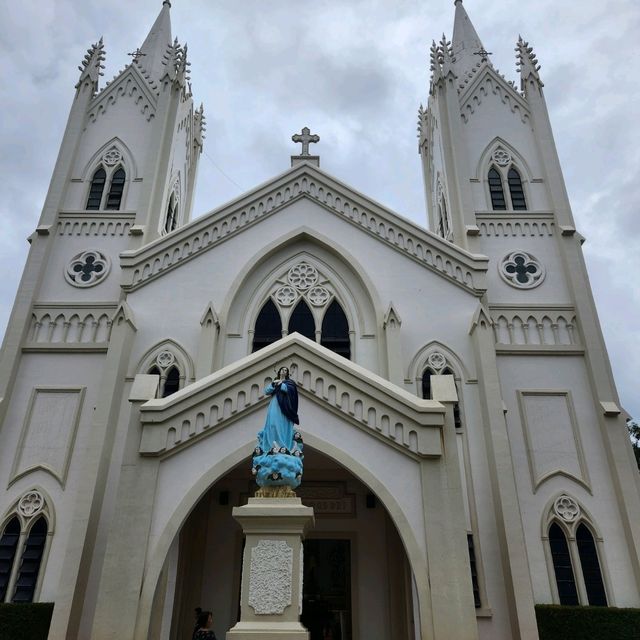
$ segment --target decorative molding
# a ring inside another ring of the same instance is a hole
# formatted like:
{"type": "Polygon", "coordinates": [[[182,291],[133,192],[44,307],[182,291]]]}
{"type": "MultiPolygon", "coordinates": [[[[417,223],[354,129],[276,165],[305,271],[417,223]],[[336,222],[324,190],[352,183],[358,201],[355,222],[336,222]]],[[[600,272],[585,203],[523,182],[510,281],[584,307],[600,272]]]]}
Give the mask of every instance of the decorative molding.
{"type": "Polygon", "coordinates": [[[484,237],[553,237],[555,226],[553,214],[535,214],[528,216],[524,216],[521,214],[511,214],[507,213],[502,215],[477,213],[476,215],[479,231],[479,236],[484,237]]]}
{"type": "Polygon", "coordinates": [[[11,474],[10,485],[18,479],[38,469],[46,471],[59,481],[64,489],[83,403],[86,387],[36,386],[32,391],[23,425],[11,474]]]}
{"type": "Polygon", "coordinates": [[[149,401],[141,407],[142,436],[139,449],[142,455],[156,456],[172,454],[228,426],[241,417],[264,406],[263,387],[272,376],[274,361],[296,362],[291,371],[301,394],[309,401],[316,403],[341,416],[341,418],[397,450],[415,459],[440,456],[442,452],[441,430],[444,419],[444,407],[438,402],[421,399],[297,334],[293,334],[245,358],[238,364],[229,366],[180,390],[167,398],[149,401]]]}
{"type": "Polygon", "coordinates": [[[557,347],[561,349],[576,347],[582,350],[582,342],[577,327],[575,308],[571,305],[527,306],[489,305],[494,330],[496,345],[507,345],[537,349],[545,347],[557,347]]]}
{"type": "Polygon", "coordinates": [[[59,214],[57,225],[57,236],[81,236],[122,237],[128,235],[136,217],[135,213],[122,213],[116,214],[110,213],[100,214],[80,212],[64,212],[59,214]]]}
{"type": "Polygon", "coordinates": [[[461,117],[464,123],[468,123],[472,115],[481,104],[485,98],[491,94],[498,96],[502,103],[506,105],[512,113],[516,114],[524,124],[530,124],[531,118],[528,105],[521,95],[504,80],[490,67],[486,67],[483,74],[479,74],[460,97],[460,105],[461,117]]]}
{"type": "Polygon", "coordinates": [[[304,163],[291,169],[278,180],[219,210],[185,225],[168,236],[138,250],[121,252],[121,264],[123,271],[123,290],[128,291],[138,288],[161,274],[210,249],[296,200],[305,197],[312,199],[326,209],[431,270],[439,274],[477,296],[486,290],[487,257],[471,254],[441,239],[437,236],[401,218],[338,182],[317,168],[304,163]]]}
{"type": "Polygon", "coordinates": [[[28,336],[23,349],[34,350],[53,347],[71,348],[92,348],[98,345],[102,347],[108,344],[110,337],[113,315],[117,307],[116,303],[99,303],[78,305],[73,303],[38,303],[33,305],[28,336]]]}
{"type": "Polygon", "coordinates": [[[531,254],[523,251],[518,250],[512,252],[503,258],[498,265],[498,270],[500,275],[505,282],[511,286],[521,289],[531,289],[540,285],[544,280],[546,273],[545,269],[541,262],[531,254]]]}
{"type": "Polygon", "coordinates": [[[251,550],[248,604],[254,611],[256,615],[280,615],[292,602],[293,562],[293,549],[285,540],[261,539],[251,550]]]}
{"type": "Polygon", "coordinates": [[[590,480],[579,432],[572,396],[570,390],[546,389],[518,390],[517,394],[531,480],[533,493],[549,478],[560,475],[573,480],[591,493],[590,480]]]}

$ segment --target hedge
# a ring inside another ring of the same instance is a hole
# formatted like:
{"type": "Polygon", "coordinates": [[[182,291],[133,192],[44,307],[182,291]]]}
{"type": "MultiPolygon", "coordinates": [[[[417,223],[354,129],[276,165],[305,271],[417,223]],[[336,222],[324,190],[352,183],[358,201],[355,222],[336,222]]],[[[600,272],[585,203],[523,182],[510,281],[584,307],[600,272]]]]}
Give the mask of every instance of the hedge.
{"type": "Polygon", "coordinates": [[[53,609],[53,603],[26,603],[22,604],[0,603],[0,640],[47,640],[53,609]]]}
{"type": "Polygon", "coordinates": [[[540,640],[640,640],[640,609],[627,609],[607,607],[542,605],[535,605],[540,640]]]}

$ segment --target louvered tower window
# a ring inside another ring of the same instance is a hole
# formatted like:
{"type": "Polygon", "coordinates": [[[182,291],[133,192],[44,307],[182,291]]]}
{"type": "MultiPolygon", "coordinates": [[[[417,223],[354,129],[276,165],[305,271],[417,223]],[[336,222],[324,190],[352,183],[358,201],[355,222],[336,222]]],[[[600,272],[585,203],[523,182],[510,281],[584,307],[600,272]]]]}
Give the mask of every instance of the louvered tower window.
{"type": "Polygon", "coordinates": [[[126,176],[124,169],[120,167],[112,174],[111,182],[106,204],[105,209],[110,210],[119,210],[120,208],[123,194],[126,176]]]}
{"type": "Polygon", "coordinates": [[[106,180],[106,173],[103,167],[99,167],[94,173],[92,179],[87,202],[86,207],[87,210],[99,210],[101,206],[102,198],[106,180]]]}
{"type": "Polygon", "coordinates": [[[495,167],[491,167],[488,174],[488,180],[492,206],[493,210],[506,210],[506,203],[502,179],[501,175],[495,167]]]}
{"type": "Polygon", "coordinates": [[[5,527],[0,538],[0,603],[4,601],[10,578],[20,534],[20,524],[17,517],[13,517],[5,527]]]}
{"type": "Polygon", "coordinates": [[[257,351],[282,338],[282,329],[281,318],[277,308],[273,301],[270,298],[263,306],[256,321],[253,341],[252,352],[257,351]]]}
{"type": "Polygon", "coordinates": [[[511,167],[508,172],[508,182],[512,206],[513,210],[526,210],[527,208],[524,190],[520,174],[514,167],[511,167]]]}
{"type": "Polygon", "coordinates": [[[15,590],[12,600],[15,603],[24,603],[33,601],[39,571],[42,560],[47,534],[47,523],[45,517],[40,517],[31,528],[25,544],[18,573],[15,590]]]}
{"type": "Polygon", "coordinates": [[[165,221],[164,229],[165,233],[169,233],[176,229],[177,223],[177,205],[173,193],[170,198],[168,203],[165,221]]]}
{"type": "Polygon", "coordinates": [[[321,345],[350,360],[350,341],[348,321],[342,308],[338,302],[334,299],[326,311],[322,322],[321,341],[321,345]]]}

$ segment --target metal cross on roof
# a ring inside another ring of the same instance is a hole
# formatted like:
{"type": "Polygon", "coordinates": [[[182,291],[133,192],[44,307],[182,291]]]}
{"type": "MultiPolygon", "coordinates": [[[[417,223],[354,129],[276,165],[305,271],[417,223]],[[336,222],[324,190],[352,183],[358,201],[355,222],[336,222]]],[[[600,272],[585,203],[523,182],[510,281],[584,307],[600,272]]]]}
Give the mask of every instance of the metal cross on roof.
{"type": "Polygon", "coordinates": [[[132,56],[133,60],[133,61],[137,61],[140,57],[145,56],[147,55],[141,51],[139,47],[133,52],[131,52],[126,55],[132,56]]]}
{"type": "Polygon", "coordinates": [[[314,134],[310,134],[310,129],[307,127],[303,127],[301,133],[302,134],[294,134],[292,137],[292,141],[296,142],[300,142],[302,145],[302,149],[301,156],[309,156],[309,143],[317,143],[320,139],[319,135],[314,134]]]}
{"type": "Polygon", "coordinates": [[[488,55],[491,55],[492,53],[485,50],[486,49],[482,46],[478,51],[473,53],[473,55],[477,55],[481,57],[481,62],[486,62],[488,58],[488,55]]]}

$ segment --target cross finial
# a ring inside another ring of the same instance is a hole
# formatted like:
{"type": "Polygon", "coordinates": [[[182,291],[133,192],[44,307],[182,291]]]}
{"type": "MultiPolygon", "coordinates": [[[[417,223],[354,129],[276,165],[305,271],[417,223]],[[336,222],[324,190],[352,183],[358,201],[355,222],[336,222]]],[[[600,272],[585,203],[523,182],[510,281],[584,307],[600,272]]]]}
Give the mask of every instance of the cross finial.
{"type": "Polygon", "coordinates": [[[485,62],[488,60],[488,56],[492,54],[492,52],[490,52],[486,51],[484,47],[482,45],[481,48],[476,52],[472,55],[476,55],[480,56],[481,62],[485,62]]]}
{"type": "Polygon", "coordinates": [[[131,52],[126,55],[132,56],[134,62],[137,62],[140,57],[145,56],[147,55],[141,51],[139,47],[133,52],[131,52]]]}
{"type": "Polygon", "coordinates": [[[317,143],[320,139],[318,135],[314,134],[310,134],[310,129],[307,127],[303,127],[301,133],[302,134],[294,134],[292,137],[292,141],[302,143],[302,149],[301,156],[309,156],[309,143],[317,143]]]}

